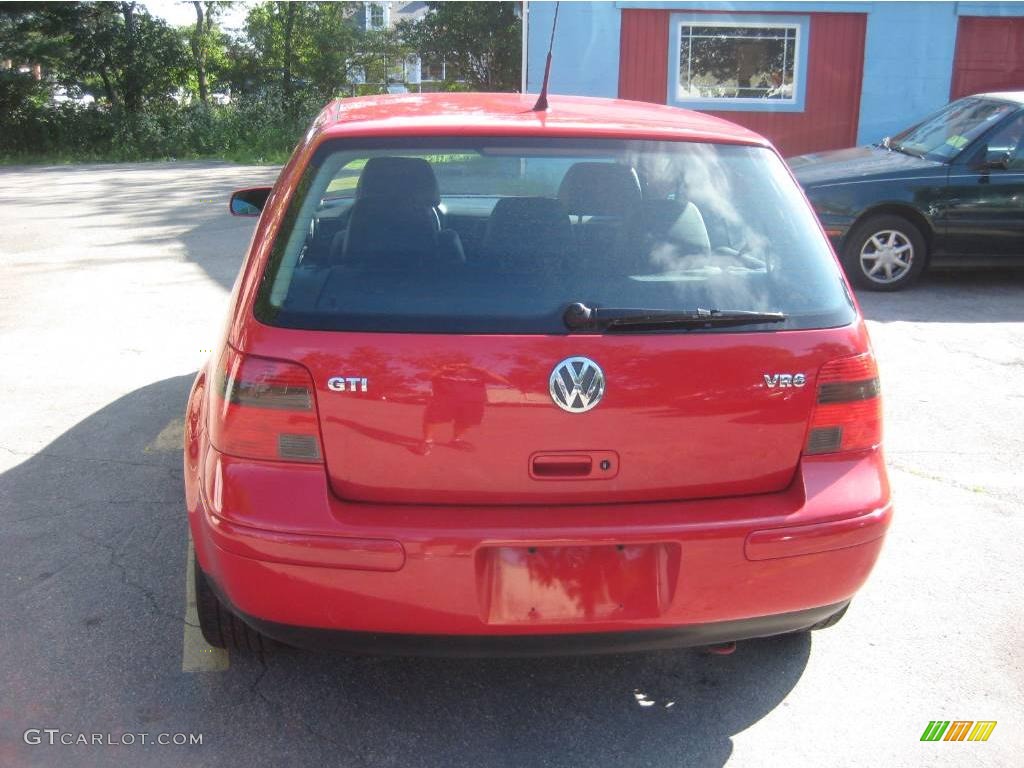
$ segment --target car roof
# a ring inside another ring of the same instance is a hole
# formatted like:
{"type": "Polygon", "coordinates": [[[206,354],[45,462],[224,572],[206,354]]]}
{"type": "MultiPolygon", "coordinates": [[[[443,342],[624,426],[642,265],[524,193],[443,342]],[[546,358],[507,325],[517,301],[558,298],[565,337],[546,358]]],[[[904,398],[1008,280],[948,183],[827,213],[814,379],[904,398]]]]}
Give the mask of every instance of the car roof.
{"type": "Polygon", "coordinates": [[[1007,101],[1015,102],[1019,104],[1024,104],[1024,91],[1005,91],[1001,92],[989,92],[975,95],[978,97],[985,98],[999,99],[1007,101]]]}
{"type": "Polygon", "coordinates": [[[431,93],[369,96],[336,100],[327,105],[316,122],[317,129],[326,137],[425,135],[494,135],[666,139],[769,146],[767,140],[752,131],[714,116],[668,106],[615,99],[550,95],[548,111],[532,112],[537,95],[509,93],[431,93]]]}

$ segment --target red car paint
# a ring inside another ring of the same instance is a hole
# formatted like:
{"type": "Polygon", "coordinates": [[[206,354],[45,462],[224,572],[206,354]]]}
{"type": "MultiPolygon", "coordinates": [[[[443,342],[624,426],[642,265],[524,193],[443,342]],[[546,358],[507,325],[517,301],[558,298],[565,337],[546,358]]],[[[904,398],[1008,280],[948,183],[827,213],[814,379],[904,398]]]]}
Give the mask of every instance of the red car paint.
{"type": "Polygon", "coordinates": [[[198,376],[186,409],[185,496],[198,563],[231,606],[246,618],[294,627],[418,635],[551,635],[668,628],[770,616],[843,603],[862,586],[877,558],[892,512],[880,444],[816,456],[805,449],[816,406],[817,372],[828,363],[869,352],[870,344],[858,309],[854,324],[832,329],[749,333],[551,336],[366,333],[296,330],[262,324],[253,317],[257,290],[292,194],[312,153],[324,140],[359,136],[530,136],[673,140],[769,146],[763,138],[724,121],[684,110],[621,101],[552,97],[550,112],[531,112],[532,98],[503,94],[434,94],[344,100],[327,106],[281,173],[262,213],[234,291],[220,352],[198,376]],[[311,377],[322,463],[298,463],[230,456],[211,435],[212,412],[227,407],[214,391],[221,363],[235,354],[300,365],[311,377]],[[610,380],[602,405],[582,418],[555,409],[547,390],[552,364],[575,354],[598,360],[610,380]],[[455,411],[465,399],[478,399],[479,421],[470,434],[470,452],[442,446],[426,454],[416,450],[425,408],[455,411]],[[375,383],[364,395],[332,398],[327,379],[354,370],[375,383]],[[763,372],[806,371],[806,387],[772,390],[762,383],[763,372]],[[432,386],[440,376],[461,382],[461,388],[432,386]]]}

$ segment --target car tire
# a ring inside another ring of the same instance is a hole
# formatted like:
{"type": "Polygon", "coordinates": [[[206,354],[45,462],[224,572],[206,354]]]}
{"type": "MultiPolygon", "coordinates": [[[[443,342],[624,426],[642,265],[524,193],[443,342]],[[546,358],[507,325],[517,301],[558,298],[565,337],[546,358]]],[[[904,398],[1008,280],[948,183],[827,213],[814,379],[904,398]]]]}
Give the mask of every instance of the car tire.
{"type": "Polygon", "coordinates": [[[927,256],[927,241],[917,226],[901,216],[885,214],[871,217],[856,225],[845,238],[841,258],[845,272],[855,287],[878,291],[898,291],[910,286],[920,275],[926,266],[927,256]]]}
{"type": "Polygon", "coordinates": [[[194,562],[195,598],[200,629],[205,640],[212,646],[262,656],[270,650],[271,642],[227,609],[217,596],[210,584],[197,559],[194,562]]]}
{"type": "Polygon", "coordinates": [[[838,623],[845,616],[850,604],[848,601],[840,610],[810,627],[810,631],[816,631],[829,628],[838,623]]]}

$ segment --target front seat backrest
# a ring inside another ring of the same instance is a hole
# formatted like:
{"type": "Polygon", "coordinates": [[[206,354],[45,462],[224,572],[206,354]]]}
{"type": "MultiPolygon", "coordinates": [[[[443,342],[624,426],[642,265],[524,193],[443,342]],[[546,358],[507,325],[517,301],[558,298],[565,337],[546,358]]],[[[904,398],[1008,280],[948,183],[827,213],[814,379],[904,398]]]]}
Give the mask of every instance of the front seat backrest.
{"type": "Polygon", "coordinates": [[[651,244],[662,243],[671,245],[682,255],[707,253],[711,249],[709,234],[703,218],[698,208],[692,202],[667,199],[644,201],[635,213],[629,228],[629,235],[634,242],[639,241],[651,244]]]}
{"type": "Polygon", "coordinates": [[[606,162],[580,162],[570,166],[560,185],[558,195],[567,213],[576,216],[625,217],[641,200],[641,187],[635,170],[628,166],[606,162]]]}
{"type": "Polygon", "coordinates": [[[710,252],[711,246],[708,230],[702,215],[694,203],[689,201],[684,204],[682,211],[667,231],[667,239],[681,248],[684,253],[693,253],[704,254],[710,252]]]}
{"type": "MultiPolygon", "coordinates": [[[[424,266],[428,262],[437,263],[440,218],[437,208],[440,202],[439,186],[432,167],[425,159],[393,156],[369,157],[361,171],[347,229],[337,236],[332,251],[342,264],[357,264],[381,269],[424,266]]],[[[454,253],[453,246],[444,248],[445,256],[454,253]]]]}
{"type": "Polygon", "coordinates": [[[709,254],[711,247],[709,235],[700,210],[692,202],[669,199],[644,200],[629,220],[621,246],[623,255],[630,267],[641,272],[671,267],[675,261],[693,255],[709,254]]]}

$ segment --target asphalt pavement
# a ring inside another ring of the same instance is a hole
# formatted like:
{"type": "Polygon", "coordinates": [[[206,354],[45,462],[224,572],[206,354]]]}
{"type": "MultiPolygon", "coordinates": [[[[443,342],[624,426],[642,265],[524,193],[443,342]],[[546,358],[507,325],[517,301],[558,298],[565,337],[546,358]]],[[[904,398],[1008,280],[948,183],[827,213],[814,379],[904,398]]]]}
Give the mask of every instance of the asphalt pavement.
{"type": "Polygon", "coordinates": [[[187,612],[187,530],[182,497],[180,422],[189,385],[221,330],[229,291],[254,225],[226,214],[229,190],[273,180],[277,169],[214,162],[0,168],[0,766],[275,766],[317,764],[365,766],[820,766],[1013,766],[1024,750],[1024,676],[1020,650],[1024,616],[1024,272],[929,275],[910,293],[861,296],[880,363],[886,410],[886,445],[898,512],[879,565],[840,625],[820,633],[742,643],[732,657],[714,657],[688,650],[604,657],[499,660],[358,658],[282,649],[263,660],[196,647],[187,612]],[[920,742],[929,720],[997,720],[988,742],[920,742]],[[142,744],[182,734],[202,744],[142,744]]]}

